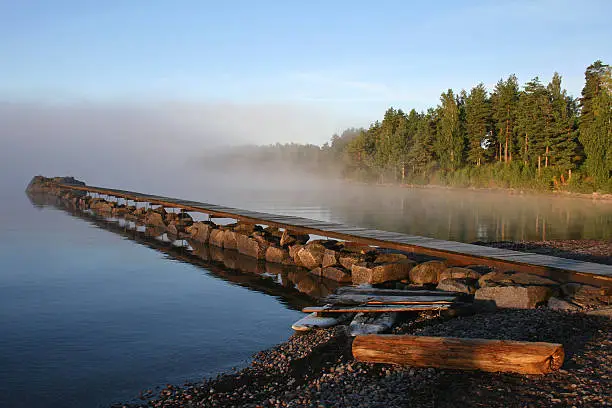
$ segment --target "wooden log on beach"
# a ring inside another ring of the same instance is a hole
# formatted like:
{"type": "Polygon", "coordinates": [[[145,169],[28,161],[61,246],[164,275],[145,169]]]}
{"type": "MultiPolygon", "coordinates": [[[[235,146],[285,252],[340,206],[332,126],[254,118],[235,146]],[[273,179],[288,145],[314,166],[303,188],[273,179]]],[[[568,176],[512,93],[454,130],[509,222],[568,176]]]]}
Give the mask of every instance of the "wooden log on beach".
{"type": "Polygon", "coordinates": [[[427,367],[468,370],[478,370],[490,372],[510,372],[524,374],[546,374],[559,369],[562,365],[564,360],[564,350],[561,344],[538,342],[526,342],[498,340],[413,336],[405,335],[367,335],[355,337],[352,347],[352,353],[356,360],[364,362],[377,363],[387,363],[420,367],[427,367]]]}

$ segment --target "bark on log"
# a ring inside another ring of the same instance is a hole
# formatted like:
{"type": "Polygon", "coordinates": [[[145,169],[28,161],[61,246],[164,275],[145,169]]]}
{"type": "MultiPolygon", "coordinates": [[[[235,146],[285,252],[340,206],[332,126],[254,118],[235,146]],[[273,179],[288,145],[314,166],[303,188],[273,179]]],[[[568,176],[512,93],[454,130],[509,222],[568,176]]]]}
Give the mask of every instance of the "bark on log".
{"type": "Polygon", "coordinates": [[[490,372],[511,372],[523,374],[545,374],[557,370],[562,366],[564,359],[564,350],[562,344],[479,339],[431,337],[400,335],[369,335],[356,337],[352,346],[353,355],[357,361],[376,363],[388,363],[418,367],[430,367],[450,369],[479,370],[490,372]]]}

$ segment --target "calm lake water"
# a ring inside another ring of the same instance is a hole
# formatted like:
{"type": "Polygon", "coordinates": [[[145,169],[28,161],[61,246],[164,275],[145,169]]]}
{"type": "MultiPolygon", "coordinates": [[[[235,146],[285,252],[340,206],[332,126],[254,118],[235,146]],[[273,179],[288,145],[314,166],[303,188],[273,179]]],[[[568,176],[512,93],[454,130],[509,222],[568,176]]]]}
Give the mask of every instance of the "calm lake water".
{"type": "MultiPolygon", "coordinates": [[[[0,407],[95,407],[132,399],[139,391],[168,383],[177,384],[215,374],[246,363],[253,353],[281,342],[291,334],[290,324],[299,318],[299,302],[308,302],[302,293],[319,294],[308,277],[285,275],[270,271],[262,276],[237,272],[220,266],[183,262],[180,257],[143,241],[53,207],[35,207],[21,190],[1,192],[0,233],[0,407]]],[[[183,186],[168,185],[138,188],[143,191],[275,213],[293,215],[466,242],[529,239],[612,239],[612,204],[589,200],[455,191],[318,184],[296,179],[295,183],[267,182],[232,188],[231,180],[214,180],[183,186]]]]}

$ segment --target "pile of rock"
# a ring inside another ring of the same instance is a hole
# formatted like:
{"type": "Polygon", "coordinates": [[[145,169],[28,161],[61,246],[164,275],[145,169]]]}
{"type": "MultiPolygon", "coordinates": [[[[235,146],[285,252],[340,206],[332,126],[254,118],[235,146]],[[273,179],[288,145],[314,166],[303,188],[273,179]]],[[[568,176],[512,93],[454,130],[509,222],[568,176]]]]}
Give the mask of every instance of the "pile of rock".
{"type": "Polygon", "coordinates": [[[121,217],[146,225],[155,234],[164,233],[219,248],[234,250],[257,261],[264,260],[273,264],[298,266],[307,269],[312,275],[343,283],[378,285],[389,282],[401,282],[405,285],[424,286],[440,290],[473,295],[477,302],[504,308],[531,308],[547,304],[551,309],[576,310],[609,304],[611,300],[609,289],[574,283],[561,283],[547,278],[522,272],[505,272],[495,271],[486,266],[476,265],[461,267],[453,266],[440,259],[417,263],[410,254],[394,252],[356,243],[322,239],[310,240],[310,235],[240,222],[227,225],[218,225],[210,221],[194,221],[186,211],[169,212],[162,206],[146,209],[88,196],[84,192],[62,189],[59,184],[86,184],[71,177],[49,178],[35,176],[28,186],[27,192],[50,194],[71,208],[92,210],[98,214],[121,217]]]}

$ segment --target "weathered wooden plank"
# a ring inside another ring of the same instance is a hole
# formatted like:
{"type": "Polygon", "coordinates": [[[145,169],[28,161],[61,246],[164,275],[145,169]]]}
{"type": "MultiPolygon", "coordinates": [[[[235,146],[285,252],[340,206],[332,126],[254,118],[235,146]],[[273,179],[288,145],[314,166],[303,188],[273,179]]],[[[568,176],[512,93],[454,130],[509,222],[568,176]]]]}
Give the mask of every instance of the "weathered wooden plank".
{"type": "Polygon", "coordinates": [[[425,296],[411,295],[397,296],[399,295],[391,296],[364,294],[349,294],[335,295],[328,295],[323,301],[326,303],[330,303],[336,305],[383,304],[395,304],[399,305],[404,304],[448,304],[452,303],[456,300],[456,296],[435,296],[431,295],[425,296]]]}
{"type": "Polygon", "coordinates": [[[330,238],[349,240],[369,245],[397,249],[445,259],[452,265],[483,264],[502,270],[514,270],[538,274],[556,279],[570,280],[605,286],[612,286],[612,266],[569,260],[543,255],[539,255],[456,242],[445,241],[426,237],[420,237],[393,232],[389,232],[306,219],[307,218],[276,215],[238,209],[193,201],[116,189],[111,189],[93,186],[60,185],[62,188],[97,193],[101,195],[111,195],[131,200],[172,207],[181,207],[188,211],[207,213],[211,216],[235,219],[250,223],[270,225],[302,233],[326,236],[330,238]]]}
{"type": "Polygon", "coordinates": [[[448,295],[456,296],[458,293],[438,290],[412,289],[402,290],[404,289],[385,289],[361,287],[345,286],[344,287],[340,287],[336,290],[336,294],[340,295],[345,294],[366,294],[388,296],[404,296],[411,295],[426,296],[430,295],[435,296],[450,296],[448,295]]]}
{"type": "Polygon", "coordinates": [[[308,313],[374,313],[397,312],[413,312],[426,311],[447,310],[451,305],[449,304],[425,304],[421,305],[367,305],[345,306],[331,306],[333,305],[307,307],[302,309],[303,312],[308,313]]]}
{"type": "Polygon", "coordinates": [[[527,342],[496,340],[432,337],[398,335],[368,335],[355,337],[352,347],[353,355],[357,361],[376,363],[388,363],[421,367],[432,367],[449,369],[478,370],[490,372],[511,372],[525,374],[545,374],[557,370],[562,366],[564,359],[564,350],[561,344],[534,342],[527,342]]]}

